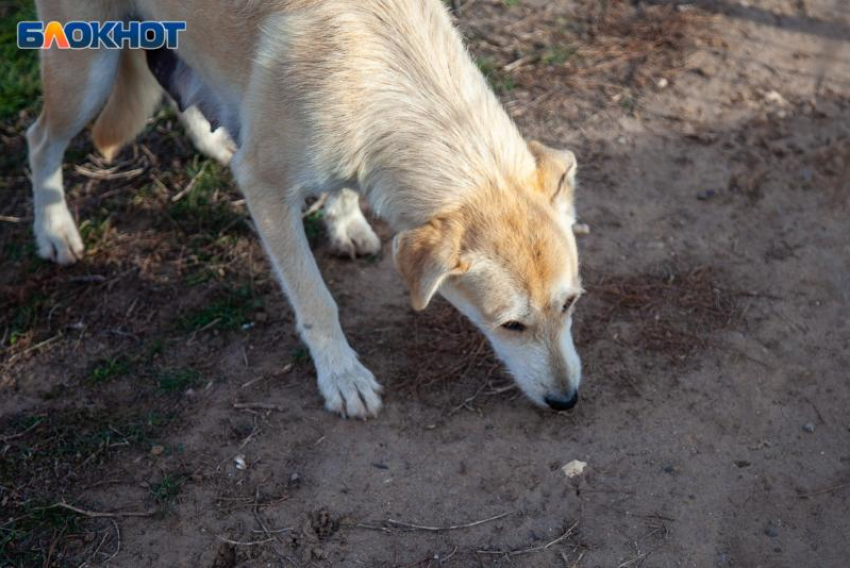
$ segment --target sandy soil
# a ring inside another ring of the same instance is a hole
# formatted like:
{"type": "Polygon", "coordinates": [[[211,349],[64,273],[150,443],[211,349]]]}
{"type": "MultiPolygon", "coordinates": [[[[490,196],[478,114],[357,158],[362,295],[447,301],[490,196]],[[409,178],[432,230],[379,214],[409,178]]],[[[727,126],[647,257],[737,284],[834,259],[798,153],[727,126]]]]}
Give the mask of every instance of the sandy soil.
{"type": "MultiPolygon", "coordinates": [[[[4,256],[0,279],[4,338],[0,377],[0,538],[8,541],[10,526],[28,534],[6,544],[4,562],[26,565],[103,564],[122,566],[509,566],[628,567],[640,566],[843,567],[850,556],[850,175],[850,15],[834,0],[699,0],[676,8],[611,2],[609,15],[596,2],[466,1],[459,22],[525,134],[576,150],[581,166],[580,217],[593,231],[580,241],[587,298],[579,306],[575,331],[586,370],[581,402],[572,413],[543,413],[518,395],[476,331],[442,302],[414,315],[389,257],[351,262],[331,257],[319,236],[316,251],[354,347],[387,388],[386,408],[377,420],[348,423],[322,411],[313,371],[292,329],[292,319],[247,224],[221,229],[221,239],[195,246],[194,226],[177,226],[160,212],[182,178],[151,179],[192,160],[190,151],[163,119],[125,154],[127,171],[147,159],[142,179],[92,181],[69,166],[71,202],[82,219],[99,219],[85,264],[61,270],[15,252],[30,239],[26,223],[0,225],[4,256]],[[92,511],[151,512],[149,517],[85,518],[60,508],[41,509],[61,500],[92,511]],[[191,320],[210,301],[224,302],[218,321],[191,320]],[[589,464],[583,475],[567,480],[560,467],[575,458],[589,464]],[[251,303],[239,304],[241,286],[250,289],[251,303]],[[14,344],[7,335],[15,324],[22,330],[14,344]],[[273,405],[237,409],[235,402],[273,405]]],[[[29,216],[26,177],[10,159],[0,215],[29,216]]],[[[81,137],[68,159],[91,165],[88,142],[81,137]]],[[[10,133],[8,155],[24,156],[20,131],[10,133]]]]}

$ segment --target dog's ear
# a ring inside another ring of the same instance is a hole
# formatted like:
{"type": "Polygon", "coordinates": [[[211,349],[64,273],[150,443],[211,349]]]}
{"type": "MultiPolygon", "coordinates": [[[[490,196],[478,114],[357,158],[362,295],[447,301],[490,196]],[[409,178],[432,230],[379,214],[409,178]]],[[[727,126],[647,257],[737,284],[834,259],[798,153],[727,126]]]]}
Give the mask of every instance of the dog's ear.
{"type": "Polygon", "coordinates": [[[575,216],[573,206],[576,181],[577,163],[575,155],[570,150],[556,150],[536,141],[529,142],[529,148],[535,158],[537,166],[537,189],[546,195],[555,208],[563,212],[573,221],[575,216]]]}
{"type": "Polygon", "coordinates": [[[397,268],[410,289],[413,308],[418,311],[425,309],[436,292],[447,277],[464,273],[468,270],[469,266],[460,260],[460,247],[463,230],[461,223],[455,220],[437,218],[420,227],[399,233],[393,240],[393,256],[397,268]]]}

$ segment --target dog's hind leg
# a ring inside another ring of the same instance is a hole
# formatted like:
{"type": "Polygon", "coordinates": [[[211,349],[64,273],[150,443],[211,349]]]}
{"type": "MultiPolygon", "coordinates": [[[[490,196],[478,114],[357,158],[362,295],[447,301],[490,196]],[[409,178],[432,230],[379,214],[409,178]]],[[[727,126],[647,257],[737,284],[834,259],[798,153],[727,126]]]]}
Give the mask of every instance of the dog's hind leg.
{"type": "Polygon", "coordinates": [[[69,143],[101,110],[113,87],[119,60],[119,52],[112,50],[60,50],[53,48],[41,52],[41,70],[44,95],[44,104],[41,114],[27,132],[30,166],[32,173],[34,212],[34,231],[40,257],[69,265],[82,257],[84,247],[74,220],[66,204],[62,173],[62,164],[64,153],[69,143]]]}
{"type": "Polygon", "coordinates": [[[331,246],[335,253],[352,258],[377,254],[382,246],[380,240],[366,219],[360,207],[359,194],[350,189],[341,189],[330,194],[324,208],[324,219],[331,246]]]}

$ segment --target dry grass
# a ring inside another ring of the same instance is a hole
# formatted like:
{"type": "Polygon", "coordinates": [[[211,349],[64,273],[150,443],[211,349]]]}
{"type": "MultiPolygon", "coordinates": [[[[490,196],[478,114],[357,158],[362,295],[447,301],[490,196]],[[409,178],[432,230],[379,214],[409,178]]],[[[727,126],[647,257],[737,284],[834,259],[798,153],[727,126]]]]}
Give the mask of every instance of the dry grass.
{"type": "Polygon", "coordinates": [[[672,6],[648,5],[621,0],[592,1],[585,0],[570,4],[557,2],[540,5],[518,3],[506,10],[500,0],[479,0],[461,12],[460,21],[483,69],[496,89],[506,100],[513,116],[529,114],[536,119],[551,113],[574,113],[581,109],[597,112],[607,107],[620,107],[627,112],[636,112],[643,91],[655,88],[660,78],[671,79],[683,64],[687,54],[704,36],[706,16],[696,11],[681,11],[672,6]],[[467,24],[467,17],[475,21],[467,24]]]}
{"type": "Polygon", "coordinates": [[[685,268],[674,266],[664,266],[641,274],[625,276],[587,275],[586,286],[591,294],[602,301],[602,308],[587,316],[582,339],[585,344],[598,340],[605,335],[613,322],[618,321],[630,323],[635,326],[633,346],[651,353],[663,355],[671,362],[682,362],[695,353],[708,347],[712,333],[725,329],[734,328],[741,323],[743,316],[739,294],[722,285],[723,280],[712,266],[685,268]]]}

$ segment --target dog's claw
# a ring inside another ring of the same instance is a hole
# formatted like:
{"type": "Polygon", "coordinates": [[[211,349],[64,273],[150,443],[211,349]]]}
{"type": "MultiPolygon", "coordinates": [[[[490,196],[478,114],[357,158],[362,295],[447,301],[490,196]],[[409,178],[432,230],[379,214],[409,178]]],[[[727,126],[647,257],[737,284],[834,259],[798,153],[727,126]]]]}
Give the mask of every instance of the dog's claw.
{"type": "Polygon", "coordinates": [[[319,376],[319,387],[325,399],[325,408],[329,411],[347,418],[365,418],[377,416],[382,407],[382,403],[380,395],[383,389],[377,382],[371,372],[356,360],[354,365],[342,371],[334,371],[319,376]]]}
{"type": "Polygon", "coordinates": [[[66,206],[46,211],[37,217],[34,229],[38,247],[39,256],[62,265],[72,264],[83,258],[84,246],[78,230],[74,221],[66,206]]]}

